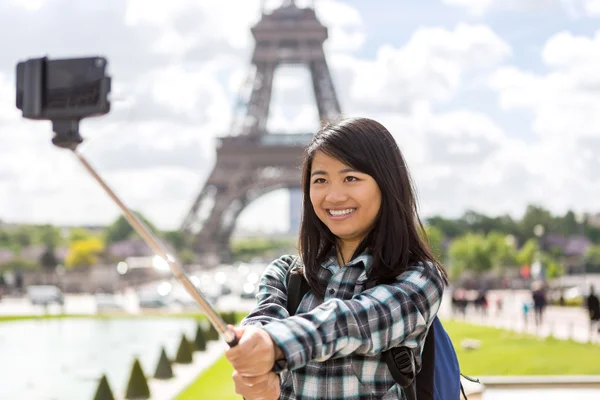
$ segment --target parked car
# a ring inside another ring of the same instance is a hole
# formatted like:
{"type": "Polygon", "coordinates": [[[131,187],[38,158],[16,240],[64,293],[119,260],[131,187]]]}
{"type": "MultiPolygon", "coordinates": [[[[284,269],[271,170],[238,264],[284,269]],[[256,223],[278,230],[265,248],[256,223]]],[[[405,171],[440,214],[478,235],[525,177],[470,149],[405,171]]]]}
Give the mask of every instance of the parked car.
{"type": "Polygon", "coordinates": [[[65,304],[64,303],[64,297],[62,291],[58,287],[51,285],[32,285],[27,288],[27,296],[33,305],[48,305],[54,303],[61,305],[65,304]]]}
{"type": "Polygon", "coordinates": [[[155,289],[147,289],[138,292],[137,295],[139,303],[139,308],[161,308],[166,307],[170,304],[167,295],[161,294],[155,289]]]}
{"type": "Polygon", "coordinates": [[[101,292],[94,295],[95,299],[97,312],[110,311],[124,311],[124,306],[120,298],[114,294],[101,292]]]}

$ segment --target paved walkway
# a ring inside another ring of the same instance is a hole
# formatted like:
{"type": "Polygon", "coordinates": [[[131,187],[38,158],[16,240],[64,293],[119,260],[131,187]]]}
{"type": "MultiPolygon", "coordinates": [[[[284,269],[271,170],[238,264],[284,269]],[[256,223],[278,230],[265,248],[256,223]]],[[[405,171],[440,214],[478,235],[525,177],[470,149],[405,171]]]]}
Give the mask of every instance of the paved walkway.
{"type": "MultiPolygon", "coordinates": [[[[600,335],[596,329],[590,330],[589,322],[585,309],[561,307],[548,307],[545,311],[541,326],[536,326],[533,313],[532,311],[526,320],[522,314],[514,312],[507,311],[499,313],[493,309],[485,316],[472,311],[467,313],[465,317],[460,316],[454,317],[458,320],[464,320],[471,323],[506,329],[519,332],[523,332],[542,337],[546,337],[551,335],[557,339],[566,340],[570,339],[582,343],[600,343],[600,335]]],[[[445,318],[453,317],[449,312],[444,312],[439,315],[445,318]]]]}

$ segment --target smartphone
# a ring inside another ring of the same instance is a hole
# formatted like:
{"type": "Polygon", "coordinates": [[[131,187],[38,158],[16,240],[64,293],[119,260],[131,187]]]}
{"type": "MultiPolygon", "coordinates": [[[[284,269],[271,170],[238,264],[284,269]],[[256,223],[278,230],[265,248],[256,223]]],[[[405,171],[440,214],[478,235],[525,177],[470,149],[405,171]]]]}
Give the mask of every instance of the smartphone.
{"type": "Polygon", "coordinates": [[[83,118],[107,114],[110,110],[110,103],[108,96],[110,92],[111,80],[106,73],[107,59],[103,57],[71,58],[67,59],[49,59],[44,57],[26,60],[18,63],[16,69],[16,107],[22,111],[25,118],[43,120],[79,120],[83,118]]]}

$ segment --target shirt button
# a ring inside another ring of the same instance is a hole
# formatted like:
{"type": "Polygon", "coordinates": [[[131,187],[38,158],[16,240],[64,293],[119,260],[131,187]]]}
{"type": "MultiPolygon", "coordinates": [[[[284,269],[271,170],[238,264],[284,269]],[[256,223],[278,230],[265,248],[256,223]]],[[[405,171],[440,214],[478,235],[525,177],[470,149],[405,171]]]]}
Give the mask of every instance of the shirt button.
{"type": "Polygon", "coordinates": [[[329,294],[333,295],[335,292],[336,291],[332,288],[330,289],[329,290],[329,294]]]}

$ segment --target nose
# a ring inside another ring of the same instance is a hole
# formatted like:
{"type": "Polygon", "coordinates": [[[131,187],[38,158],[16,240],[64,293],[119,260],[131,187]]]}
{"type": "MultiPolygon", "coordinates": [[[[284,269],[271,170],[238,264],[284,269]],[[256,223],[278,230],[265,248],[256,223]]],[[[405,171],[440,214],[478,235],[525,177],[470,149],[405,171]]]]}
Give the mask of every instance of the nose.
{"type": "Polygon", "coordinates": [[[327,203],[335,204],[342,203],[346,201],[348,197],[345,191],[341,185],[330,185],[326,194],[325,199],[327,203]]]}

